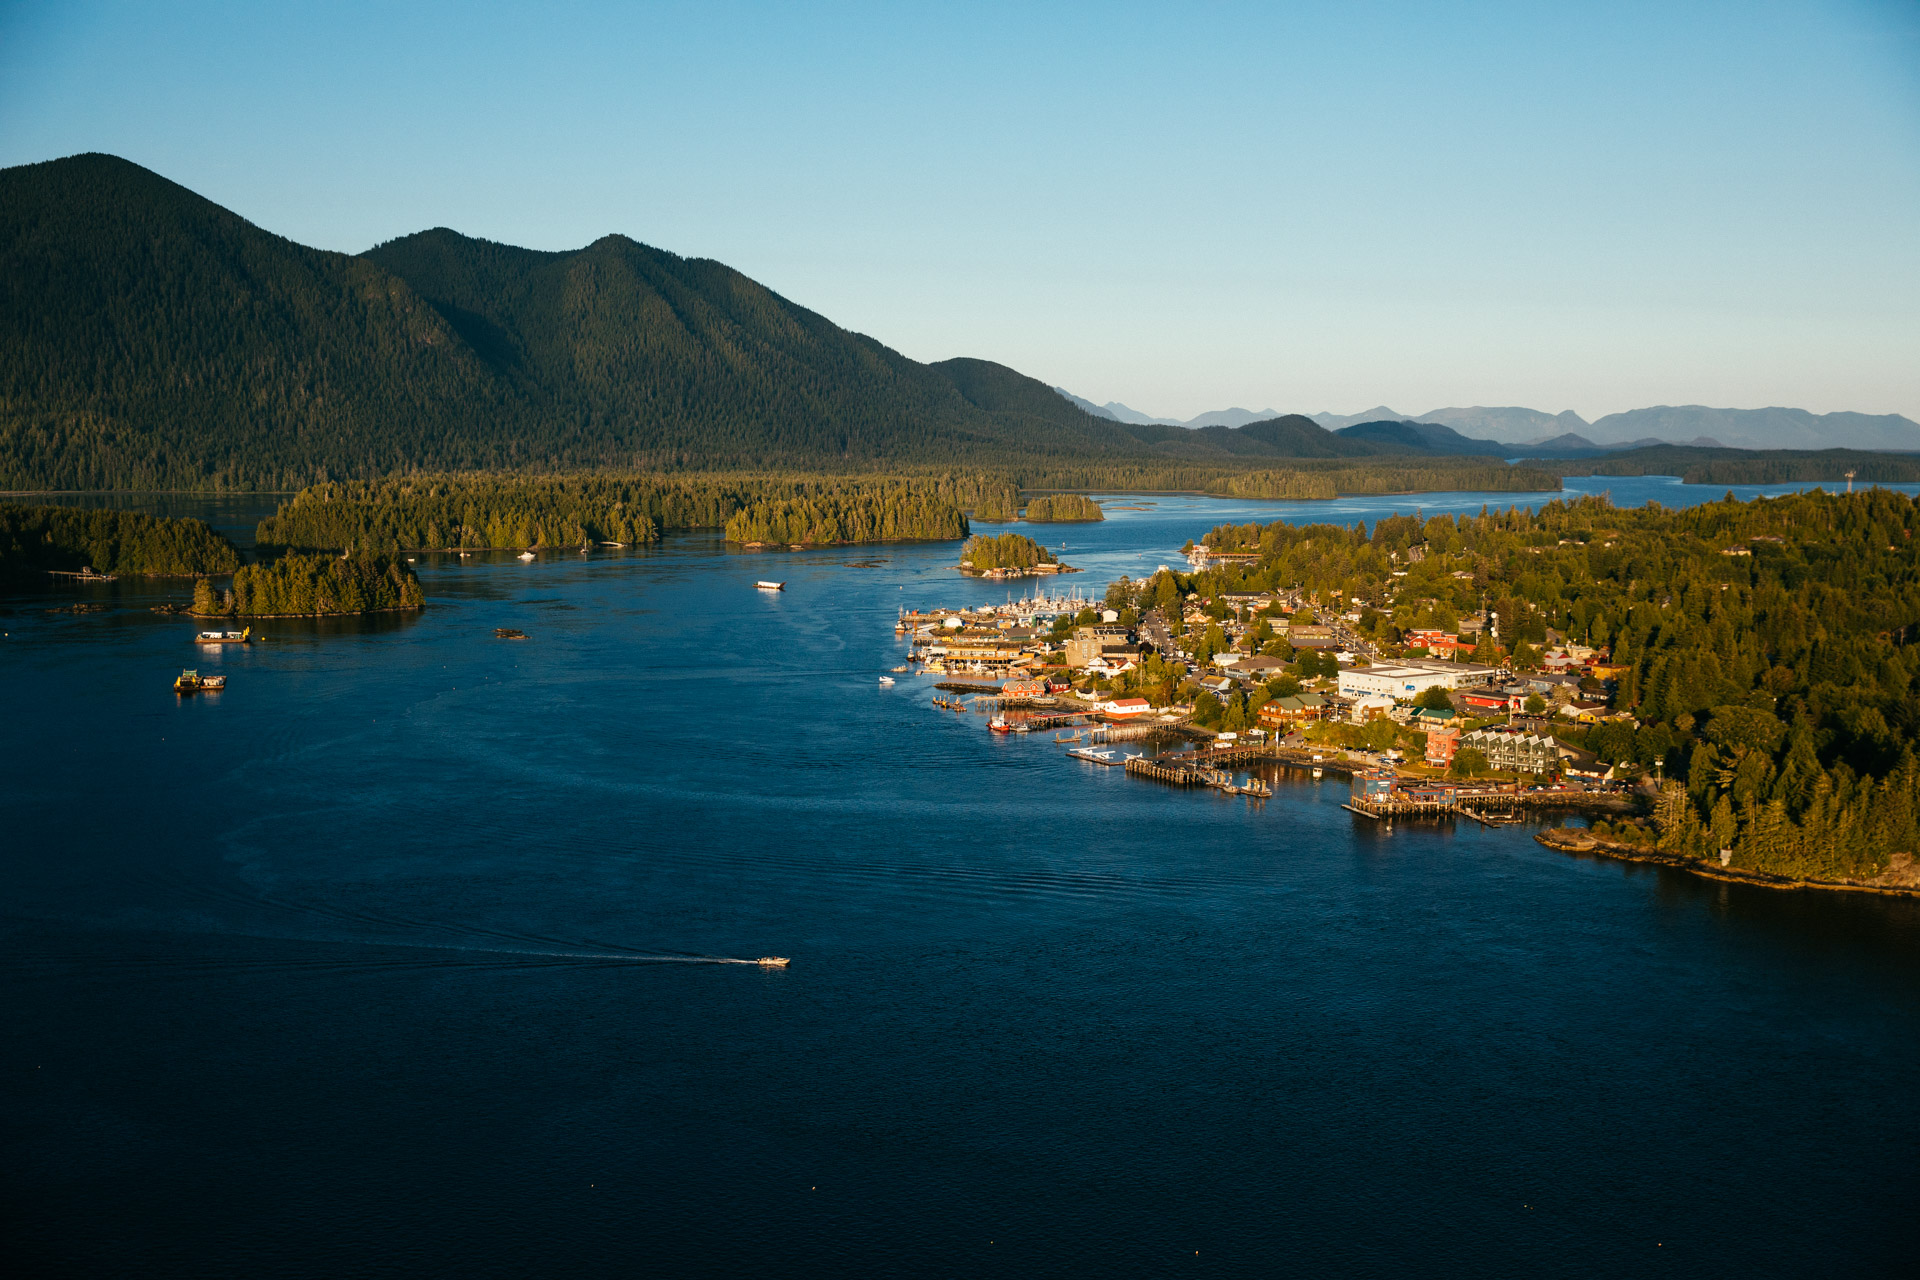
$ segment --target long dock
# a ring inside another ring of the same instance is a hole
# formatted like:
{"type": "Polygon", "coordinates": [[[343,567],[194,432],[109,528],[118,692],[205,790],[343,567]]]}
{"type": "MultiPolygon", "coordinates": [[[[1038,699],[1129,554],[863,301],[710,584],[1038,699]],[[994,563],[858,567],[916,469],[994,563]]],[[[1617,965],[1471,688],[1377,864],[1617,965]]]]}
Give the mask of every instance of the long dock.
{"type": "Polygon", "coordinates": [[[1125,768],[1127,773],[1181,787],[1208,787],[1228,793],[1265,798],[1271,794],[1271,789],[1256,780],[1244,786],[1235,783],[1231,772],[1195,764],[1165,765],[1143,758],[1134,758],[1126,761],[1125,768]]]}

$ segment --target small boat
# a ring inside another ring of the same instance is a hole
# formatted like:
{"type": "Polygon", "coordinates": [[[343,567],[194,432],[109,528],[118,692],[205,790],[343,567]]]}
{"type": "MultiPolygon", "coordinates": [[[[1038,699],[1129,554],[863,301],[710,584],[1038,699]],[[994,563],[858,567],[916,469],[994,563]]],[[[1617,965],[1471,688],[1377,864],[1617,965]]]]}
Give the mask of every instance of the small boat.
{"type": "Polygon", "coordinates": [[[996,716],[990,721],[989,728],[991,732],[1004,734],[1013,732],[1013,726],[1002,716],[996,716]]]}
{"type": "Polygon", "coordinates": [[[1100,765],[1120,766],[1126,763],[1120,752],[1113,749],[1105,749],[1088,747],[1069,750],[1066,754],[1071,757],[1100,765]]]}
{"type": "Polygon", "coordinates": [[[893,686],[896,682],[892,677],[887,675],[883,675],[879,677],[879,684],[882,686],[893,686]]]}
{"type": "Polygon", "coordinates": [[[784,581],[779,582],[764,580],[760,580],[755,583],[756,589],[767,591],[784,591],[784,581]]]}
{"type": "Polygon", "coordinates": [[[769,968],[787,968],[790,963],[790,958],[784,957],[766,956],[758,959],[756,963],[762,967],[769,968]]]}
{"type": "Polygon", "coordinates": [[[195,642],[201,644],[246,643],[250,643],[250,626],[239,631],[226,630],[222,631],[200,631],[195,638],[195,642]]]}
{"type": "Polygon", "coordinates": [[[510,639],[526,639],[526,634],[518,629],[499,627],[494,630],[495,638],[510,639]]]}
{"type": "Polygon", "coordinates": [[[531,561],[536,558],[533,552],[529,551],[523,551],[517,558],[523,561],[531,561]]]}
{"type": "Polygon", "coordinates": [[[213,676],[203,677],[194,669],[184,669],[174,682],[174,688],[177,694],[186,695],[204,691],[216,691],[224,688],[225,676],[213,676]]]}

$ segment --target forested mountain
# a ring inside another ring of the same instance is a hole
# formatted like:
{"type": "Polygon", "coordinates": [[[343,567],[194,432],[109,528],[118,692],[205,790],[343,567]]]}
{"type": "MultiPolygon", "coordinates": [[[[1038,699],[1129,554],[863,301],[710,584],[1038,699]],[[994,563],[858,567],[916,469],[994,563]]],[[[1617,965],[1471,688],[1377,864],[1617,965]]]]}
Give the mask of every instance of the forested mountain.
{"type": "Polygon", "coordinates": [[[120,159],[91,155],[0,171],[0,488],[271,487],[333,467],[352,471],[399,466],[429,450],[459,465],[476,465],[493,455],[482,442],[502,404],[486,367],[403,282],[365,260],[304,247],[265,232],[169,181],[120,159]]]}
{"type": "Polygon", "coordinates": [[[1335,433],[1344,439],[1364,442],[1382,449],[1412,454],[1427,453],[1441,455],[1504,457],[1512,451],[1495,440],[1468,438],[1447,425],[1409,421],[1389,421],[1361,423],[1342,428],[1335,433]]]}
{"type": "Polygon", "coordinates": [[[578,251],[540,253],[436,229],[398,239],[356,256],[311,249],[277,236],[143,168],[108,155],[86,155],[0,171],[0,488],[272,489],[427,472],[756,468],[861,471],[900,467],[1133,468],[1206,461],[1231,469],[1252,461],[1405,455],[1404,442],[1343,440],[1297,414],[1233,427],[1125,423],[1084,411],[1043,383],[995,363],[963,358],[926,366],[792,303],[728,267],[609,235],[578,251]]]}

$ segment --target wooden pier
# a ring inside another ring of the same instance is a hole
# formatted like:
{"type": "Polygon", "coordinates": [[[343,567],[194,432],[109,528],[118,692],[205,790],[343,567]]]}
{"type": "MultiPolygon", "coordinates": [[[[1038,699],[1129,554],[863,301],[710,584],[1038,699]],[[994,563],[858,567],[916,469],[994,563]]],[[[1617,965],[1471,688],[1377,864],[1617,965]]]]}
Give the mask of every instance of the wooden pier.
{"type": "Polygon", "coordinates": [[[1265,798],[1271,794],[1271,788],[1256,779],[1243,786],[1234,782],[1232,772],[1191,763],[1168,765],[1140,757],[1126,760],[1125,768],[1127,773],[1180,787],[1209,787],[1230,794],[1265,798]]]}

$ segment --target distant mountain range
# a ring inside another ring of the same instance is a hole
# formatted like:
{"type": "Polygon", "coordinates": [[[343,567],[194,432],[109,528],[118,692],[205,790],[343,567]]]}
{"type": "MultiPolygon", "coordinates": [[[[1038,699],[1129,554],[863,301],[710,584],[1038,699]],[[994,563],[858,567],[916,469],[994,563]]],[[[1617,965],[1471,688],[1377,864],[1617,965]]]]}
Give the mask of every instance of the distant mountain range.
{"type": "Polygon", "coordinates": [[[1154,417],[1133,409],[1121,402],[1113,401],[1100,405],[1080,397],[1061,387],[1054,387],[1056,392],[1087,412],[1129,425],[1162,425],[1195,428],[1214,426],[1237,428],[1257,422],[1273,420],[1284,415],[1272,408],[1254,411],[1238,407],[1207,412],[1185,420],[1154,417]]]}
{"type": "Polygon", "coordinates": [[[1442,425],[1539,456],[1544,449],[1614,449],[1673,443],[1735,448],[1817,450],[1839,447],[1891,451],[1920,451],[1920,425],[1900,415],[1869,415],[1845,412],[1816,415],[1801,409],[1777,408],[1750,410],[1662,406],[1611,414],[1590,424],[1572,411],[1550,414],[1522,407],[1441,408],[1415,417],[1380,406],[1359,415],[1311,414],[1317,423],[1335,431],[1362,423],[1389,420],[1442,425]]]}
{"type": "MultiPolygon", "coordinates": [[[[1518,451],[1537,456],[1670,444],[1757,449],[1819,450],[1838,447],[1890,451],[1920,451],[1920,424],[1899,415],[1870,415],[1844,412],[1816,415],[1804,410],[1784,408],[1750,410],[1662,406],[1608,415],[1591,424],[1572,410],[1553,413],[1522,407],[1447,407],[1412,416],[1382,405],[1356,414],[1315,413],[1310,419],[1331,431],[1386,422],[1444,426],[1477,443],[1476,450],[1510,457],[1518,451]]],[[[1151,417],[1114,400],[1102,406],[1056,386],[1060,394],[1089,413],[1123,423],[1198,427],[1217,424],[1235,427],[1279,416],[1275,410],[1250,411],[1238,408],[1214,411],[1186,420],[1151,417]]]]}

